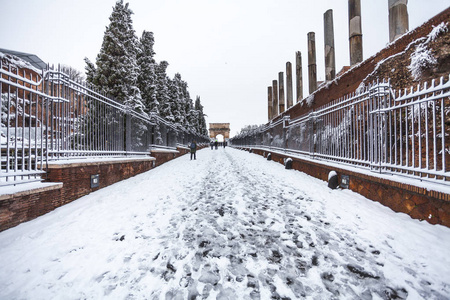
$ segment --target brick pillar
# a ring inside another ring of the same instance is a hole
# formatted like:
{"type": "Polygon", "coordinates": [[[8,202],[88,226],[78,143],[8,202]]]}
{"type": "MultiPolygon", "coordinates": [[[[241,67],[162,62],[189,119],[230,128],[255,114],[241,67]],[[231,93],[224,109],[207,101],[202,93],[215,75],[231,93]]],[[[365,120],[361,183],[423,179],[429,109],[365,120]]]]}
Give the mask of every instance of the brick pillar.
{"type": "Polygon", "coordinates": [[[360,0],[348,0],[349,32],[349,38],[350,58],[350,62],[351,66],[363,61],[362,35],[361,18],[361,5],[360,0]]]}
{"type": "Polygon", "coordinates": [[[279,104],[279,112],[280,114],[284,112],[285,110],[285,104],[284,85],[284,74],[283,72],[279,72],[278,76],[279,80],[278,79],[279,87],[279,100],[278,98],[279,104]]]}
{"type": "Polygon", "coordinates": [[[296,101],[297,103],[303,99],[303,88],[302,75],[302,71],[301,52],[297,50],[296,55],[296,101]]]}
{"type": "Polygon", "coordinates": [[[325,69],[325,80],[330,81],[334,79],[336,74],[335,61],[334,35],[333,20],[333,11],[330,9],[325,12],[324,17],[324,37],[325,69]]]}
{"type": "Polygon", "coordinates": [[[292,105],[293,107],[293,95],[292,76],[292,64],[289,62],[287,62],[286,65],[286,91],[287,105],[287,109],[289,109],[292,105]]]}
{"type": "Polygon", "coordinates": [[[317,88],[316,59],[315,38],[315,33],[313,32],[309,32],[307,36],[308,38],[308,71],[309,89],[309,93],[312,94],[317,88]]]}
{"type": "Polygon", "coordinates": [[[278,84],[277,80],[273,80],[272,84],[273,98],[272,96],[273,102],[272,101],[273,112],[272,117],[274,118],[279,115],[278,110],[278,84]]]}
{"type": "Polygon", "coordinates": [[[393,41],[405,33],[409,30],[409,20],[407,6],[408,0],[389,0],[388,4],[389,6],[389,37],[391,43],[393,41]]]}
{"type": "Polygon", "coordinates": [[[269,121],[272,120],[273,116],[273,111],[272,94],[272,87],[268,87],[268,119],[269,121]]]}

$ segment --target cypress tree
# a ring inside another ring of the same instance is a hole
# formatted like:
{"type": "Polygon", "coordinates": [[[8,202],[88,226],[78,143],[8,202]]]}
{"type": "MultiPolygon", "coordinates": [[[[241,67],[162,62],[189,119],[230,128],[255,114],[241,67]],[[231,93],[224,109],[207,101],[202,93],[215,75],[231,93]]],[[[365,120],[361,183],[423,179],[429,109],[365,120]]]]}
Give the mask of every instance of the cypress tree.
{"type": "Polygon", "coordinates": [[[197,96],[196,99],[194,108],[197,113],[197,121],[196,128],[198,133],[204,135],[208,135],[208,133],[206,125],[205,115],[203,111],[203,106],[201,103],[200,96],[197,96]]]}
{"type": "Polygon", "coordinates": [[[156,62],[154,58],[155,53],[153,49],[154,43],[154,38],[152,32],[144,31],[140,40],[140,44],[141,50],[137,56],[137,62],[139,67],[138,86],[141,92],[142,97],[144,106],[144,111],[149,114],[159,115],[159,103],[157,99],[156,90],[157,89],[156,62]]]}
{"type": "Polygon", "coordinates": [[[161,61],[156,68],[156,98],[159,104],[160,110],[160,116],[170,122],[174,123],[175,121],[172,111],[171,104],[171,100],[169,95],[172,83],[168,77],[166,73],[166,68],[167,70],[168,65],[167,61],[161,61]]]}
{"type": "MultiPolygon", "coordinates": [[[[188,85],[177,72],[172,80],[166,74],[168,65],[167,61],[155,62],[154,37],[152,32],[144,31],[140,39],[138,39],[133,28],[131,16],[133,13],[122,0],[118,0],[109,19],[110,23],[106,28],[101,48],[94,65],[89,59],[85,58],[87,82],[95,89],[123,104],[129,109],[145,116],[160,116],[168,121],[182,126],[198,133],[207,134],[206,123],[204,119],[203,108],[198,97],[199,106],[195,105],[188,92],[188,85]]],[[[144,120],[133,118],[132,123],[132,145],[137,147],[144,146],[145,131],[148,127],[144,120]]],[[[156,139],[158,144],[162,143],[160,123],[155,126],[156,139]]],[[[103,115],[104,120],[98,120],[98,125],[102,122],[119,122],[112,117],[103,115]]],[[[95,106],[89,103],[88,113],[93,116],[86,116],[86,120],[94,116],[95,106]]]]}
{"type": "Polygon", "coordinates": [[[144,113],[144,107],[142,101],[140,90],[136,84],[139,71],[137,63],[138,43],[132,24],[131,16],[133,12],[128,7],[128,3],[124,5],[123,0],[119,0],[114,7],[111,15],[109,19],[110,23],[105,32],[102,45],[96,60],[96,68],[94,68],[92,63],[86,59],[87,80],[105,94],[126,105],[130,109],[140,113],[144,113]]]}

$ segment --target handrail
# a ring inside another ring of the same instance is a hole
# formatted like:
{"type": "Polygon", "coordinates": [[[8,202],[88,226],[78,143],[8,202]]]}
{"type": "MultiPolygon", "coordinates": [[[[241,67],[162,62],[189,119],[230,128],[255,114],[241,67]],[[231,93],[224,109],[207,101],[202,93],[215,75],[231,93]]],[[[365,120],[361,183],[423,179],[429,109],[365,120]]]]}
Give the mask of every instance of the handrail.
{"type": "Polygon", "coordinates": [[[447,83],[442,76],[439,85],[428,88],[426,84],[418,86],[416,90],[411,89],[410,93],[396,98],[389,82],[379,82],[364,88],[362,93],[352,93],[310,112],[292,119],[286,117],[240,134],[230,139],[230,144],[236,147],[242,146],[251,147],[258,145],[287,153],[297,153],[308,155],[310,159],[321,159],[348,165],[363,165],[366,169],[376,172],[404,173],[411,177],[421,180],[425,177],[444,182],[450,181],[450,169],[448,165],[448,129],[444,113],[450,109],[450,74],[447,83]],[[426,106],[422,103],[433,103],[426,106]],[[281,127],[281,120],[285,121],[281,127]]]}

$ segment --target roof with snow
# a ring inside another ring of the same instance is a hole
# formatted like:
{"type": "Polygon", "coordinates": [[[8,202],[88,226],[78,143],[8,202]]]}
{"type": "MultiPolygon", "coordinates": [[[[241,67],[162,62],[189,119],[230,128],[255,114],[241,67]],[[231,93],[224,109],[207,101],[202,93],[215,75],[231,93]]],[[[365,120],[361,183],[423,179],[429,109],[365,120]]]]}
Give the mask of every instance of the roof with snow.
{"type": "Polygon", "coordinates": [[[37,55],[11,50],[0,48],[0,52],[7,54],[10,54],[20,58],[21,59],[28,62],[33,66],[41,70],[46,68],[47,64],[38,57],[37,55]]]}

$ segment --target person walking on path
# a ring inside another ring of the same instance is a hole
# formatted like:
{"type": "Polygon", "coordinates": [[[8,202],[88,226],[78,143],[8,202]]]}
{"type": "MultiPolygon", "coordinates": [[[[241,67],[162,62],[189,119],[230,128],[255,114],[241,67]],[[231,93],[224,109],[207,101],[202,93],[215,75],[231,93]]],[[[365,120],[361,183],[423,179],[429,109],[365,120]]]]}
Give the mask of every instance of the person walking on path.
{"type": "Polygon", "coordinates": [[[191,161],[194,156],[194,160],[196,160],[196,151],[197,145],[195,139],[190,145],[190,153],[191,153],[190,157],[191,161]]]}

